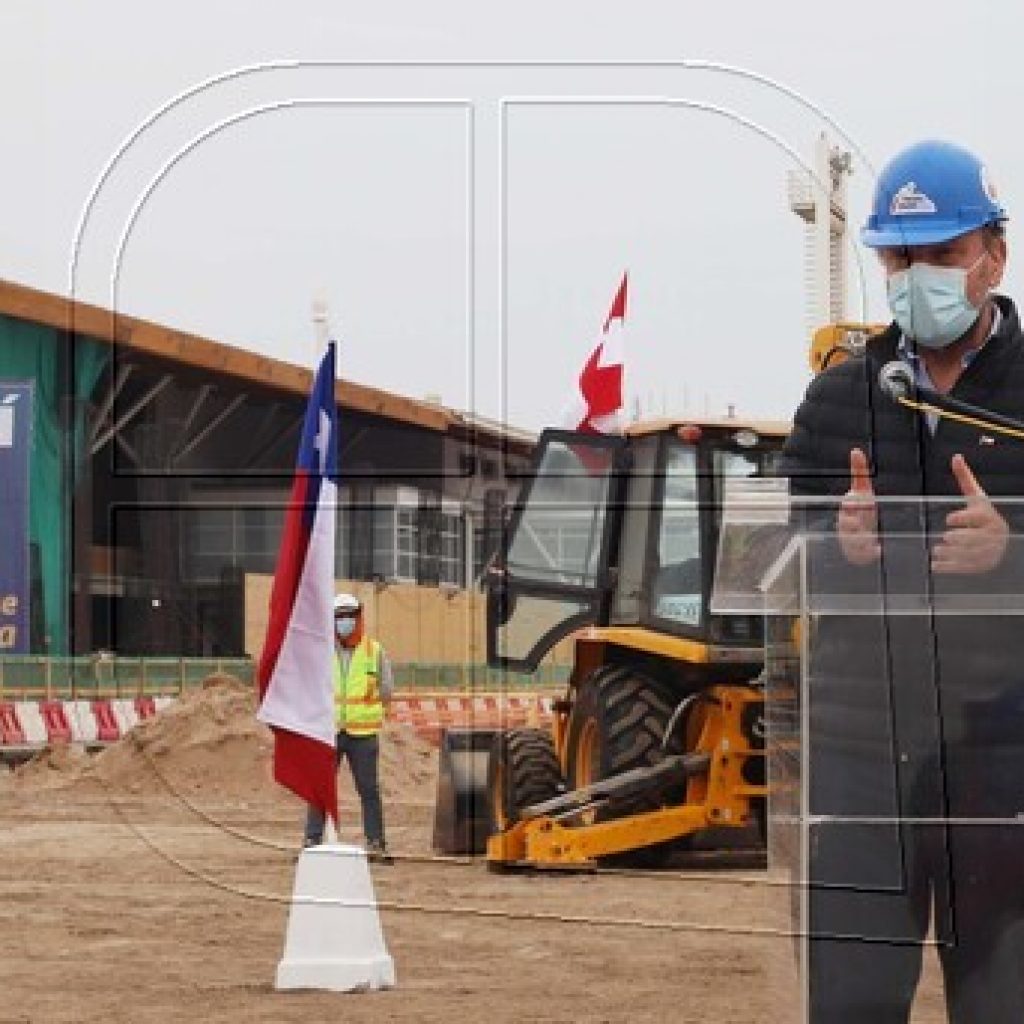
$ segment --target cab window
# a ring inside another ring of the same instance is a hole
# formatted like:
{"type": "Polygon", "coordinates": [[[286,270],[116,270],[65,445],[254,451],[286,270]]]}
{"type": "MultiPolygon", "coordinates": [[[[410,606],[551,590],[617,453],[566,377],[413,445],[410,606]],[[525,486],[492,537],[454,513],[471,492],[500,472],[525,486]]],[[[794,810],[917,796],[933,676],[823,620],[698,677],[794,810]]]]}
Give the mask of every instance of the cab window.
{"type": "Polygon", "coordinates": [[[652,602],[652,611],[655,616],[688,626],[699,627],[703,618],[703,575],[701,561],[700,519],[698,495],[697,455],[693,447],[672,441],[668,446],[665,459],[664,492],[657,543],[652,602]]]}

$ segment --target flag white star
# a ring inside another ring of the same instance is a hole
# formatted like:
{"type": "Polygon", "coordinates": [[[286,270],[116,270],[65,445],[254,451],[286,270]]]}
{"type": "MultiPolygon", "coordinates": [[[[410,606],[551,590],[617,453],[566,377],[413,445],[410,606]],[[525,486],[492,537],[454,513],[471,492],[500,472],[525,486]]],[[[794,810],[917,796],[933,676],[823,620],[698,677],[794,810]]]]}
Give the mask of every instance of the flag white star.
{"type": "Polygon", "coordinates": [[[330,440],[330,417],[322,407],[319,411],[319,419],[318,430],[313,443],[313,447],[319,454],[319,474],[325,474],[330,440]]]}

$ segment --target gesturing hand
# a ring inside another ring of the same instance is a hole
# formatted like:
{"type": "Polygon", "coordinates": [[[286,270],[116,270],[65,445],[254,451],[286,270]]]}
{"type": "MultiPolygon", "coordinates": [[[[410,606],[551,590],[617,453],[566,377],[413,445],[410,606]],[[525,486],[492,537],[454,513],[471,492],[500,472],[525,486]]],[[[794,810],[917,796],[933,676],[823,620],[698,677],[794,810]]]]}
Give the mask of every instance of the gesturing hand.
{"type": "Polygon", "coordinates": [[[1009,540],[1009,527],[978,482],[963,456],[957,453],[952,459],[951,468],[966,502],[965,507],[949,514],[946,518],[946,530],[932,552],[932,570],[937,573],[961,574],[984,573],[996,567],[1004,555],[1009,540]]]}
{"type": "Polygon", "coordinates": [[[878,517],[869,464],[865,454],[859,447],[850,451],[850,468],[851,484],[841,503],[837,519],[837,532],[841,547],[848,561],[856,565],[866,565],[878,559],[881,550],[877,535],[878,517]]]}

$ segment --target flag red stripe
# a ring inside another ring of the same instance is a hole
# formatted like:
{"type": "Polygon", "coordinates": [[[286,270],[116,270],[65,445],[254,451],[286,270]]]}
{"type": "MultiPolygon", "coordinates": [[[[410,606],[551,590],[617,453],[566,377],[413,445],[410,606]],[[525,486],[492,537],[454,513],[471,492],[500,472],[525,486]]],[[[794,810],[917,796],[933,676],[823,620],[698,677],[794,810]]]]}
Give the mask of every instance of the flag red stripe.
{"type": "Polygon", "coordinates": [[[298,587],[305,563],[309,540],[309,533],[304,524],[304,508],[308,495],[310,479],[306,473],[298,471],[294,479],[286,515],[270,601],[268,627],[257,676],[260,699],[262,700],[274,670],[289,624],[298,587]]]}
{"type": "Polygon", "coordinates": [[[562,414],[562,423],[567,429],[598,433],[617,433],[621,430],[620,413],[624,404],[623,388],[624,384],[622,333],[626,313],[628,275],[624,273],[604,324],[602,340],[592,350],[576,381],[576,394],[570,398],[562,414]],[[614,321],[614,334],[611,329],[614,321]]]}
{"type": "Polygon", "coordinates": [[[624,273],[621,283],[614,299],[607,318],[604,325],[604,330],[606,333],[612,320],[617,319],[624,320],[626,315],[627,295],[627,281],[628,275],[624,273]]]}
{"type": "Polygon", "coordinates": [[[621,364],[598,366],[604,345],[599,345],[590,356],[579,378],[580,391],[587,405],[587,419],[611,414],[621,407],[623,402],[622,394],[623,369],[621,364]]]}
{"type": "Polygon", "coordinates": [[[274,754],[274,776],[275,780],[337,822],[337,795],[335,750],[320,741],[283,729],[274,728],[275,749],[274,754]]]}

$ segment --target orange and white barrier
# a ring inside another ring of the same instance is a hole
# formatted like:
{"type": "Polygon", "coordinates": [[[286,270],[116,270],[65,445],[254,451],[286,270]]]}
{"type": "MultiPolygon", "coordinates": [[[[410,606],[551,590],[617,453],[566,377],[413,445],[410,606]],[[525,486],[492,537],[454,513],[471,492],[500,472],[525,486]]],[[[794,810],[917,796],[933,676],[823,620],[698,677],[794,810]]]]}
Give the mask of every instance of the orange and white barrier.
{"type": "MultiPolygon", "coordinates": [[[[91,745],[101,741],[100,734],[100,724],[92,706],[93,702],[86,700],[67,701],[65,705],[71,727],[73,741],[91,745]]],[[[104,737],[103,742],[108,738],[104,737]]]]}
{"type": "Polygon", "coordinates": [[[0,747],[15,747],[23,745],[28,741],[25,734],[15,705],[10,702],[0,702],[0,747]]]}
{"type": "Polygon", "coordinates": [[[468,696],[454,696],[441,694],[415,695],[406,693],[396,695],[388,709],[388,720],[395,723],[409,725],[420,735],[437,743],[443,728],[463,728],[500,729],[534,725],[546,725],[551,719],[553,696],[538,694],[492,694],[468,696]]]}
{"type": "MultiPolygon", "coordinates": [[[[153,716],[172,703],[175,697],[159,696],[101,700],[0,701],[0,754],[35,749],[52,743],[69,742],[95,746],[116,742],[138,723],[153,716]]],[[[444,727],[494,729],[547,725],[551,718],[553,696],[544,694],[504,694],[452,695],[444,693],[416,694],[406,692],[396,695],[388,707],[388,721],[412,727],[420,735],[436,743],[444,727]]]]}
{"type": "Polygon", "coordinates": [[[13,704],[15,715],[27,745],[45,745],[48,740],[46,725],[43,718],[39,702],[20,701],[13,704]]]}

